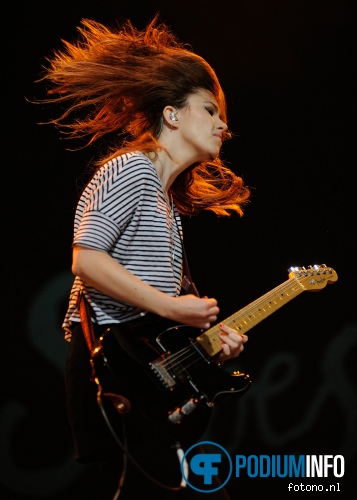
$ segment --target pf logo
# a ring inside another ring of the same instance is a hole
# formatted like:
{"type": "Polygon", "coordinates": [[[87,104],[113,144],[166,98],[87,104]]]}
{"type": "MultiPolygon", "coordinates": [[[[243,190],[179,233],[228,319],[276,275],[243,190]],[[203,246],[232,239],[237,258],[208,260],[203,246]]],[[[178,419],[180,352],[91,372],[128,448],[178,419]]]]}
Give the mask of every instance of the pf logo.
{"type": "Polygon", "coordinates": [[[182,474],[188,486],[200,492],[207,493],[211,493],[224,487],[230,478],[232,473],[232,462],[230,456],[224,448],[216,443],[209,441],[203,441],[190,447],[184,455],[181,461],[181,468],[182,474]]]}

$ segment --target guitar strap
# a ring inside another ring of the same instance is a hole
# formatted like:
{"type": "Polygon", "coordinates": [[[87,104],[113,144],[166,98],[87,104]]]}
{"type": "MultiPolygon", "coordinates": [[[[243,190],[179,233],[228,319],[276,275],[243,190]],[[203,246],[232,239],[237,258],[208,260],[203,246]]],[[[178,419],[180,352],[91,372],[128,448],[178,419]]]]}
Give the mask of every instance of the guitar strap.
{"type": "Polygon", "coordinates": [[[77,303],[77,308],[79,309],[81,324],[86,343],[90,353],[92,352],[92,348],[94,344],[95,338],[94,330],[93,325],[91,318],[90,311],[90,307],[88,302],[85,297],[83,291],[82,286],[78,294],[77,303]]]}
{"type": "Polygon", "coordinates": [[[186,293],[194,294],[198,297],[199,297],[199,293],[195,285],[192,281],[192,280],[189,269],[184,246],[182,241],[183,261],[183,272],[182,287],[185,289],[186,293]]]}
{"type": "Polygon", "coordinates": [[[200,296],[198,291],[195,285],[192,280],[190,271],[187,258],[185,249],[183,241],[183,239],[181,236],[181,241],[183,257],[183,273],[182,286],[186,292],[187,293],[193,294],[197,296],[198,297],[200,296]]]}

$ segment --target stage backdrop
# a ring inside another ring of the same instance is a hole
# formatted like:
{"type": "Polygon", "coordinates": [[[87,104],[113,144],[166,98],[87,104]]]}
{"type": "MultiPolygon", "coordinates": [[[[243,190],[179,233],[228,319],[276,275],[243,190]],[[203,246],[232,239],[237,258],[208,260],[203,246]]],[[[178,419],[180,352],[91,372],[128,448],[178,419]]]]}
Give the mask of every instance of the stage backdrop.
{"type": "MultiPolygon", "coordinates": [[[[232,140],[224,144],[223,155],[229,166],[252,188],[252,197],[243,218],[218,219],[208,213],[197,219],[184,218],[185,243],[193,278],[201,294],[216,297],[221,309],[221,321],[287,280],[289,267],[325,264],[333,269],[338,280],[302,294],[249,331],[249,342],[240,360],[228,363],[224,369],[248,373],[253,383],[247,393],[227,408],[216,408],[203,438],[221,443],[231,455],[343,455],[346,467],[344,477],[311,478],[303,483],[339,487],[339,498],[350,498],[355,471],[357,442],[356,357],[357,329],[354,270],[356,252],[355,159],[352,153],[355,140],[355,117],[352,112],[352,60],[355,25],[351,13],[352,1],[289,1],[267,0],[243,1],[119,1],[64,0],[57,4],[35,1],[20,6],[8,3],[3,20],[8,29],[4,43],[3,74],[2,218],[3,306],[0,427],[0,496],[2,500],[100,500],[93,469],[74,463],[73,448],[65,411],[64,370],[67,346],[63,339],[61,325],[72,280],[70,272],[73,215],[79,191],[87,177],[86,167],[97,154],[97,149],[71,152],[53,128],[36,124],[49,118],[53,110],[32,106],[25,99],[44,95],[44,86],[34,84],[51,49],[59,48],[61,39],[73,39],[81,18],[87,17],[113,24],[129,17],[140,29],[158,12],[179,37],[210,62],[218,74],[227,96],[232,140]]],[[[287,499],[290,478],[232,477],[227,486],[233,498],[252,499],[268,493],[287,499]]]]}

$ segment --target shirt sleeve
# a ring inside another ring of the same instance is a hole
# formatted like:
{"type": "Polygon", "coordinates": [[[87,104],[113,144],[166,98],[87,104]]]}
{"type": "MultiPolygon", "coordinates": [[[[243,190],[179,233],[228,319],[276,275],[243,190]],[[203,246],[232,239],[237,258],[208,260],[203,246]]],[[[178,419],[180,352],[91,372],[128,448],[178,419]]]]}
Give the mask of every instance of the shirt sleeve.
{"type": "Polygon", "coordinates": [[[73,244],[82,246],[98,250],[109,252],[113,245],[120,235],[120,231],[118,225],[110,218],[101,212],[95,211],[89,211],[84,213],[76,233],[74,237],[73,244]]]}
{"type": "Polygon", "coordinates": [[[153,187],[157,181],[157,175],[152,164],[143,155],[134,155],[128,158],[124,155],[117,159],[109,162],[100,169],[83,192],[77,208],[73,245],[78,245],[107,252],[111,250],[131,220],[139,205],[141,200],[152,194],[153,187]]]}

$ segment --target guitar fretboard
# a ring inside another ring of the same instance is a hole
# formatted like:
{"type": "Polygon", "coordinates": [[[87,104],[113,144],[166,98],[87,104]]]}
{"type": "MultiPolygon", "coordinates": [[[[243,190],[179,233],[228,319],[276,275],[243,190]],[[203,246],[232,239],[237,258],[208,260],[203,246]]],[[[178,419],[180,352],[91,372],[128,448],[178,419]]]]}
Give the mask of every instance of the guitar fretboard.
{"type": "MultiPolygon", "coordinates": [[[[311,269],[296,273],[291,273],[291,277],[286,281],[245,307],[233,314],[223,321],[224,324],[234,329],[240,334],[244,334],[259,323],[306,290],[318,290],[326,286],[327,283],[334,283],[337,279],[337,275],[333,269],[329,268],[315,266],[315,269],[311,269]]],[[[203,333],[196,339],[209,356],[213,357],[221,351],[220,329],[218,324],[203,333]]]]}

